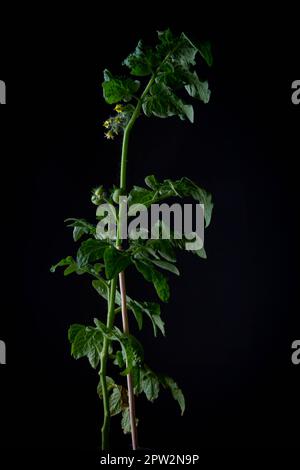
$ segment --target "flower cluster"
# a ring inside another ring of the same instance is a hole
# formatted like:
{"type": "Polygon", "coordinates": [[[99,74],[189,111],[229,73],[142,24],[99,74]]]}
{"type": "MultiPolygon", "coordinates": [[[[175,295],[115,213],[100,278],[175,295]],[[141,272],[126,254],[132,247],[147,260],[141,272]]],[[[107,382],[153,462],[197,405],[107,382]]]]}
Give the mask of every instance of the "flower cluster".
{"type": "Polygon", "coordinates": [[[110,139],[114,139],[115,135],[118,135],[122,131],[123,131],[127,124],[131,116],[133,107],[130,105],[123,106],[122,104],[117,104],[114,109],[117,114],[107,119],[102,125],[108,130],[105,133],[105,137],[110,140],[110,139]]]}

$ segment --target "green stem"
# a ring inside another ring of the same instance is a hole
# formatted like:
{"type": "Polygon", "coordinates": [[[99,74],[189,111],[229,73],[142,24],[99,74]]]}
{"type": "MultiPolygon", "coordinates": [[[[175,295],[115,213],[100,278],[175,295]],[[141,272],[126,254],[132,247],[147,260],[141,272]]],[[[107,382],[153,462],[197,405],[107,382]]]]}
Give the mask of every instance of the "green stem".
{"type": "MultiPolygon", "coordinates": [[[[106,375],[107,364],[109,343],[111,343],[107,337],[104,337],[103,345],[100,359],[101,361],[100,376],[103,398],[104,417],[101,431],[102,435],[102,450],[108,450],[109,446],[110,413],[109,404],[109,397],[107,388],[106,375]]],[[[112,279],[110,286],[110,292],[108,302],[107,327],[110,331],[113,325],[115,313],[115,298],[117,282],[117,277],[112,279]]]]}
{"type": "MultiPolygon", "coordinates": [[[[102,390],[104,415],[103,423],[101,431],[102,435],[102,451],[108,450],[109,446],[110,413],[109,404],[109,397],[107,388],[106,375],[108,352],[110,340],[105,336],[100,358],[101,360],[101,367],[99,372],[102,390]]],[[[128,124],[125,129],[123,138],[120,175],[120,188],[124,194],[126,190],[126,173],[127,161],[128,147],[130,132],[137,118],[139,117],[143,100],[149,90],[155,79],[155,75],[153,74],[140,98],[139,98],[135,109],[128,124]]],[[[107,326],[110,331],[113,326],[115,314],[120,308],[115,309],[115,300],[117,284],[117,276],[111,280],[108,304],[107,326]]],[[[121,237],[120,224],[118,223],[116,246],[117,248],[121,248],[121,237]]],[[[119,221],[122,220],[123,203],[119,205],[119,221]]],[[[125,298],[125,305],[126,303],[126,296],[125,298]]]]}
{"type": "Polygon", "coordinates": [[[155,79],[155,75],[152,76],[147,85],[143,93],[140,98],[139,98],[135,109],[128,124],[127,125],[124,132],[122,148],[121,162],[120,181],[120,188],[124,194],[126,190],[126,174],[127,162],[128,146],[130,133],[133,126],[140,114],[142,103],[144,98],[147,94],[155,79]]]}

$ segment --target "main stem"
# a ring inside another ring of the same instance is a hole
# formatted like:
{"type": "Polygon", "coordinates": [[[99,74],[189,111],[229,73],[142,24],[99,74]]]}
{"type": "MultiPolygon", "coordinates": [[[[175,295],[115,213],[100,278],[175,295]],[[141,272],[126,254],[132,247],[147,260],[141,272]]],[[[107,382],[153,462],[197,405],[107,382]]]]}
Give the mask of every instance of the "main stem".
{"type": "MultiPolygon", "coordinates": [[[[126,176],[127,164],[128,146],[130,133],[133,126],[140,113],[144,96],[147,94],[153,82],[155,77],[152,76],[140,99],[138,101],[136,108],[124,132],[121,161],[120,180],[121,195],[126,193],[126,176]]],[[[137,427],[136,423],[135,404],[132,375],[129,373],[127,376],[127,387],[128,397],[129,413],[131,432],[132,446],[133,450],[136,450],[138,446],[137,427]]],[[[119,275],[119,279],[121,299],[121,306],[123,330],[125,334],[129,334],[129,325],[127,311],[125,273],[121,272],[119,275]]],[[[116,245],[118,249],[121,249],[121,238],[122,230],[120,221],[124,220],[123,219],[124,204],[120,200],[119,211],[119,221],[117,241],[116,245]]]]}
{"type": "MultiPolygon", "coordinates": [[[[101,431],[102,435],[102,450],[108,450],[109,446],[110,413],[109,404],[109,399],[106,380],[107,361],[109,344],[109,340],[105,335],[104,339],[100,359],[101,360],[100,377],[103,399],[104,416],[103,423],[101,431]]],[[[109,296],[108,303],[107,326],[108,329],[111,329],[113,325],[115,313],[115,298],[117,282],[117,276],[111,280],[109,296]]]]}
{"type": "MultiPolygon", "coordinates": [[[[108,450],[109,446],[110,413],[109,404],[109,399],[106,380],[106,372],[108,355],[109,339],[105,336],[101,353],[101,363],[100,376],[103,398],[104,417],[101,431],[102,433],[102,450],[108,450]]],[[[140,115],[143,99],[148,92],[155,79],[153,74],[138,102],[129,122],[124,131],[121,160],[120,177],[120,187],[122,194],[126,194],[126,179],[127,161],[129,137],[132,128],[136,120],[140,115]]],[[[132,443],[133,450],[137,449],[137,433],[135,413],[135,404],[132,380],[131,374],[127,374],[127,381],[129,409],[131,427],[132,443]]],[[[129,333],[126,296],[125,277],[124,272],[120,272],[119,276],[121,299],[121,304],[123,331],[127,334],[129,333]]],[[[107,326],[110,331],[114,323],[115,309],[115,300],[117,284],[117,276],[111,280],[108,304],[107,326]]],[[[116,247],[122,250],[121,236],[122,232],[119,221],[118,224],[116,247]]],[[[120,203],[119,208],[119,215],[118,220],[123,221],[122,214],[124,208],[124,204],[120,203]]]]}

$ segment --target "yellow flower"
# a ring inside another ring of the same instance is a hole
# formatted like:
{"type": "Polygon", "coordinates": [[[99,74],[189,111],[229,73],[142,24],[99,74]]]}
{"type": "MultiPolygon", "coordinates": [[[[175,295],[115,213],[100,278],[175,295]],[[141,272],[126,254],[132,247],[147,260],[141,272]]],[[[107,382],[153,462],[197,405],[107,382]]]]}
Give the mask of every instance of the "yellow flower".
{"type": "Polygon", "coordinates": [[[110,129],[106,134],[105,132],[105,137],[108,139],[114,139],[114,135],[112,131],[110,129]]]}
{"type": "Polygon", "coordinates": [[[110,126],[110,119],[106,120],[103,124],[103,125],[105,128],[109,128],[110,126]]]}
{"type": "Polygon", "coordinates": [[[119,104],[117,104],[114,109],[117,113],[121,113],[125,110],[124,109],[123,105],[119,104]]]}

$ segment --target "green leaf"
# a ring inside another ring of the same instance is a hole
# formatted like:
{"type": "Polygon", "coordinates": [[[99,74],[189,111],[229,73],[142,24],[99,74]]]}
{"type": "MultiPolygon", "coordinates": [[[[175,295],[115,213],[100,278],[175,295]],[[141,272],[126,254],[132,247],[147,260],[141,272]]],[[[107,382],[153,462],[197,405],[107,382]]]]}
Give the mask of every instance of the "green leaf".
{"type": "Polygon", "coordinates": [[[140,342],[132,335],[123,333],[116,327],[114,327],[112,333],[112,338],[120,343],[124,355],[126,359],[127,368],[122,373],[122,375],[127,375],[132,369],[134,367],[143,363],[144,355],[143,348],[140,342]]]}
{"type": "Polygon", "coordinates": [[[87,273],[98,279],[100,276],[99,277],[99,273],[101,270],[103,265],[97,263],[93,265],[91,265],[87,264],[80,267],[79,266],[74,259],[70,256],[66,258],[65,258],[55,265],[50,268],[51,272],[54,272],[58,266],[68,266],[64,271],[64,276],[66,276],[70,274],[75,272],[79,275],[81,275],[85,273],[87,273]]]}
{"type": "Polygon", "coordinates": [[[165,239],[150,239],[146,241],[146,246],[151,248],[162,257],[168,261],[171,262],[176,262],[176,258],[174,250],[172,244],[171,240],[165,239]]]}
{"type": "Polygon", "coordinates": [[[195,65],[196,64],[195,57],[198,51],[197,49],[191,41],[185,34],[186,33],[181,33],[181,34],[178,40],[177,46],[173,54],[173,60],[175,60],[182,65],[185,66],[195,65]]]}
{"type": "Polygon", "coordinates": [[[131,310],[133,313],[137,322],[140,331],[142,329],[143,323],[143,310],[139,304],[139,303],[134,301],[131,301],[127,302],[127,308],[131,310]]]}
{"type": "Polygon", "coordinates": [[[163,335],[165,335],[164,324],[164,323],[161,319],[160,314],[161,316],[160,306],[159,304],[152,302],[141,302],[133,301],[129,303],[129,308],[139,308],[141,312],[145,313],[150,319],[152,323],[154,332],[154,335],[157,336],[157,327],[158,327],[163,335]]]}
{"type": "Polygon", "coordinates": [[[164,336],[165,334],[164,323],[161,317],[161,313],[160,304],[153,302],[140,302],[133,300],[129,298],[127,302],[128,309],[133,310],[131,311],[139,310],[141,314],[144,313],[149,317],[152,323],[155,337],[157,335],[157,327],[164,336]]]}
{"type": "Polygon", "coordinates": [[[82,242],[79,249],[77,253],[77,264],[79,269],[86,267],[90,263],[97,261],[103,258],[105,250],[108,246],[108,242],[104,240],[99,240],[90,238],[82,242]]]}
{"type": "Polygon", "coordinates": [[[134,52],[129,55],[123,62],[122,64],[128,66],[132,75],[141,76],[146,76],[151,74],[153,69],[157,63],[157,58],[155,52],[150,48],[145,47],[142,41],[139,41],[137,46],[134,52]]]}
{"type": "Polygon", "coordinates": [[[96,326],[96,329],[101,332],[101,334],[110,338],[112,337],[111,333],[108,327],[102,322],[99,319],[95,318],[94,317],[94,322],[96,326]]]}
{"type": "Polygon", "coordinates": [[[130,420],[129,407],[126,407],[122,412],[121,426],[124,434],[129,434],[131,431],[131,425],[130,420]]]}
{"type": "MultiPolygon", "coordinates": [[[[114,381],[111,377],[107,376],[106,375],[106,379],[107,389],[108,391],[112,390],[115,386],[115,382],[114,381]]],[[[97,387],[97,392],[100,399],[104,398],[103,397],[103,392],[102,387],[101,380],[100,380],[97,387]]]]}
{"type": "Polygon", "coordinates": [[[203,246],[200,250],[196,250],[194,251],[196,255],[198,255],[200,258],[207,259],[206,251],[205,250],[203,246]]]}
{"type": "Polygon", "coordinates": [[[75,262],[73,258],[74,257],[68,256],[67,257],[62,259],[56,264],[52,266],[51,266],[50,270],[52,273],[56,271],[57,267],[60,267],[73,265],[75,262]]]}
{"type": "Polygon", "coordinates": [[[184,33],[179,34],[176,38],[168,28],[166,31],[158,32],[159,42],[157,49],[160,56],[160,59],[176,65],[181,65],[187,68],[196,64],[195,59],[197,52],[199,52],[208,65],[212,65],[212,57],[210,45],[207,41],[201,43],[194,41],[184,33]]]}
{"type": "Polygon", "coordinates": [[[167,30],[163,31],[157,31],[159,42],[159,43],[156,48],[161,63],[160,66],[162,66],[168,63],[168,58],[170,62],[173,60],[173,53],[178,45],[179,38],[174,36],[170,29],[168,28],[167,30]]]}
{"type": "Polygon", "coordinates": [[[211,194],[210,194],[187,177],[183,177],[178,180],[173,180],[167,179],[162,182],[157,182],[155,191],[148,189],[136,186],[130,191],[128,198],[128,205],[129,207],[134,204],[142,204],[148,207],[152,204],[159,202],[170,197],[191,197],[199,203],[204,204],[204,215],[206,224],[206,228],[209,225],[211,218],[213,206],[211,194]]]}
{"type": "Polygon", "coordinates": [[[159,392],[159,386],[160,384],[157,376],[151,371],[147,371],[147,373],[143,375],[142,382],[142,389],[146,396],[148,400],[152,402],[156,399],[158,398],[159,392]]]}
{"type": "Polygon", "coordinates": [[[114,362],[113,363],[118,366],[122,369],[125,367],[125,363],[124,358],[122,352],[123,351],[116,351],[115,356],[114,362]]]}
{"type": "Polygon", "coordinates": [[[151,203],[155,203],[156,192],[142,187],[137,186],[133,186],[133,189],[130,191],[128,199],[128,206],[130,207],[131,205],[138,204],[142,204],[146,206],[146,207],[150,205],[151,203]]]}
{"type": "Polygon", "coordinates": [[[180,193],[181,197],[191,197],[199,203],[204,204],[204,215],[206,223],[206,227],[208,226],[211,220],[211,216],[213,207],[212,199],[211,195],[201,188],[195,183],[187,177],[184,177],[179,180],[172,183],[176,188],[176,192],[180,193]]]}
{"type": "Polygon", "coordinates": [[[156,337],[157,333],[157,328],[160,330],[164,337],[165,335],[165,331],[164,324],[163,320],[162,320],[160,315],[154,314],[150,317],[152,321],[154,330],[154,334],[156,337]]]}
{"type": "Polygon", "coordinates": [[[177,115],[182,119],[188,118],[193,124],[194,117],[193,106],[185,103],[174,93],[172,89],[167,86],[163,83],[156,83],[152,85],[150,90],[150,94],[146,95],[142,104],[142,108],[146,116],[151,117],[149,116],[153,115],[157,117],[164,118],[177,115]]]}
{"type": "Polygon", "coordinates": [[[79,332],[81,330],[84,328],[85,328],[85,326],[80,324],[73,324],[69,327],[68,334],[68,339],[72,344],[76,336],[79,332]]]}
{"type": "Polygon", "coordinates": [[[71,344],[71,353],[74,358],[78,359],[86,356],[90,363],[93,368],[96,368],[99,362],[100,356],[100,352],[102,348],[103,342],[103,336],[101,332],[97,329],[92,327],[87,327],[83,325],[74,324],[69,328],[68,337],[71,344]]]}
{"type": "Polygon", "coordinates": [[[177,275],[180,275],[180,273],[177,267],[173,264],[169,262],[163,260],[159,260],[153,259],[148,258],[153,264],[163,269],[173,273],[177,275]]]}
{"type": "Polygon", "coordinates": [[[139,81],[128,78],[114,77],[108,70],[104,70],[104,82],[102,83],[103,91],[103,95],[107,103],[110,104],[118,103],[119,101],[123,101],[127,102],[131,100],[132,96],[137,92],[140,86],[140,82],[139,81]]]}
{"type": "Polygon", "coordinates": [[[96,228],[91,224],[84,219],[69,218],[64,221],[66,222],[72,222],[67,225],[69,227],[73,227],[73,238],[75,242],[79,240],[84,234],[88,234],[95,235],[96,233],[96,228]]]}
{"type": "Polygon", "coordinates": [[[73,273],[78,271],[77,264],[75,261],[67,267],[64,271],[64,276],[66,276],[73,273]]]}
{"type": "Polygon", "coordinates": [[[210,42],[206,41],[202,41],[204,42],[197,43],[197,47],[199,52],[202,57],[206,62],[208,66],[212,66],[213,62],[213,59],[211,46],[210,42]]]}
{"type": "Polygon", "coordinates": [[[145,182],[148,187],[153,190],[157,190],[156,189],[159,184],[158,180],[156,179],[155,175],[150,175],[146,177],[145,178],[145,182]]]}
{"type": "Polygon", "coordinates": [[[109,401],[110,415],[113,416],[118,414],[122,412],[122,390],[121,386],[115,386],[113,389],[109,399],[109,401]]]}
{"type": "Polygon", "coordinates": [[[104,253],[104,257],[106,277],[110,279],[114,278],[118,274],[126,269],[131,262],[130,256],[125,252],[118,250],[115,247],[111,246],[107,247],[104,253]]]}
{"type": "Polygon", "coordinates": [[[135,265],[137,269],[144,277],[147,281],[153,283],[158,296],[163,302],[167,302],[170,296],[170,292],[168,283],[167,279],[163,274],[158,271],[148,262],[140,261],[135,259],[135,265]]]}
{"type": "Polygon", "coordinates": [[[185,86],[185,90],[186,89],[189,95],[202,101],[206,104],[209,102],[210,97],[211,93],[208,86],[208,82],[206,81],[203,82],[199,80],[198,76],[196,72],[194,72],[191,76],[190,83],[186,85],[185,86]]]}
{"type": "Polygon", "coordinates": [[[182,416],[185,410],[185,399],[182,391],[178,386],[176,382],[170,377],[161,375],[160,377],[160,381],[164,387],[168,388],[170,390],[173,397],[178,403],[180,407],[182,416]]]}
{"type": "Polygon", "coordinates": [[[99,278],[92,281],[92,285],[94,288],[98,293],[101,296],[105,299],[108,300],[109,290],[108,282],[101,278],[99,278]]]}
{"type": "MultiPolygon", "coordinates": [[[[164,323],[159,315],[161,315],[160,306],[159,304],[152,302],[139,302],[135,300],[128,296],[126,296],[127,306],[128,310],[132,311],[134,315],[140,330],[142,329],[143,321],[143,312],[151,319],[153,326],[155,337],[157,334],[157,327],[165,336],[164,323]]],[[[101,278],[92,281],[93,286],[100,296],[107,300],[109,293],[109,289],[107,281],[101,278]]],[[[116,297],[115,301],[117,305],[121,306],[121,298],[120,293],[116,290],[116,297]]]]}

